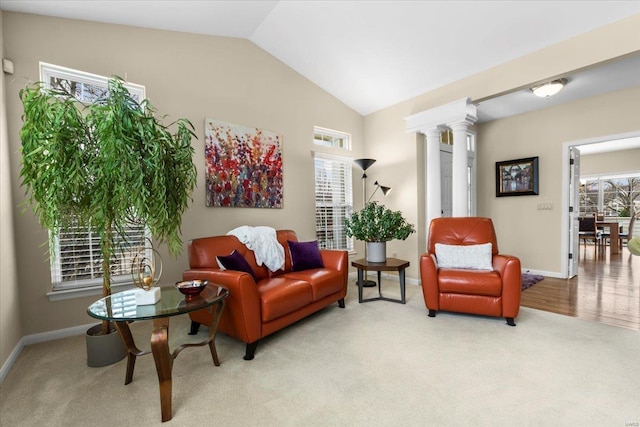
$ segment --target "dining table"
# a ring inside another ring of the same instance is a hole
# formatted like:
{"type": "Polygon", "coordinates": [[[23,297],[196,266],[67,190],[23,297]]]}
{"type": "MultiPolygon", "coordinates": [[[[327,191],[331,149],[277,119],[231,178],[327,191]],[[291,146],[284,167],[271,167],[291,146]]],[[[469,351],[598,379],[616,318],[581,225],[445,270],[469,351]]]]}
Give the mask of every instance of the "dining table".
{"type": "Polygon", "coordinates": [[[610,244],[610,248],[611,254],[619,254],[619,223],[616,221],[596,221],[596,228],[609,228],[610,244]]]}

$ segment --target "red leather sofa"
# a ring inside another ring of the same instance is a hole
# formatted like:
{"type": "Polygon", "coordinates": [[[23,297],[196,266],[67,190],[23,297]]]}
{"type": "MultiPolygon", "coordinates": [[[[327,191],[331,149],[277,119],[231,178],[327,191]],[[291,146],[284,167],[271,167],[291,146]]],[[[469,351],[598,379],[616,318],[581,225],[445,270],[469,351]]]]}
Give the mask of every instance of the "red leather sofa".
{"type": "Polygon", "coordinates": [[[514,326],[519,311],[521,296],[521,271],[520,260],[514,256],[499,254],[495,231],[491,219],[479,217],[456,217],[452,218],[435,218],[430,224],[427,252],[421,256],[420,269],[424,300],[430,317],[435,317],[437,310],[467,313],[499,317],[505,317],[508,324],[514,326]],[[492,270],[475,270],[456,268],[438,268],[435,243],[450,245],[475,245],[492,243],[491,259],[492,270]]]}
{"type": "MultiPolygon", "coordinates": [[[[337,301],[343,309],[347,288],[348,266],[348,255],[346,251],[330,250],[320,250],[324,267],[300,271],[292,271],[291,255],[287,241],[298,241],[295,232],[290,230],[277,230],[277,239],[285,249],[285,264],[283,269],[273,273],[265,267],[256,265],[254,253],[238,240],[235,236],[229,235],[200,238],[191,240],[188,246],[189,269],[183,272],[183,280],[205,279],[229,289],[229,294],[217,330],[246,342],[245,360],[253,360],[259,340],[337,301]],[[234,250],[244,256],[256,275],[256,280],[248,273],[220,269],[216,257],[228,255],[234,250]]],[[[191,334],[197,332],[200,323],[211,324],[211,314],[206,310],[190,313],[192,324],[191,334]]]]}

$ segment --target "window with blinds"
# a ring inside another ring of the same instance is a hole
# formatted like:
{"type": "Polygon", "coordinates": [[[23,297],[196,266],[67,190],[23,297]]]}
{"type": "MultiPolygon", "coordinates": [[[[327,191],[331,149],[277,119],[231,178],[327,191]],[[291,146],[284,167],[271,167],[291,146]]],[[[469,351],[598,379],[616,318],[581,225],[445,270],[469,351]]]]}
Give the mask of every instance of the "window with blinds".
{"type": "MultiPolygon", "coordinates": [[[[88,227],[75,225],[60,230],[52,242],[51,255],[51,274],[53,291],[92,287],[102,285],[102,260],[99,237],[88,227]]],[[[94,102],[107,92],[109,78],[42,62],[40,66],[41,81],[48,87],[59,89],[73,94],[75,98],[84,103],[94,102]]],[[[124,236],[116,240],[110,268],[112,284],[131,282],[131,262],[138,251],[142,249],[148,259],[153,256],[147,228],[141,223],[132,223],[126,228],[124,236]]],[[[137,101],[145,98],[145,87],[126,82],[125,86],[137,101]]]]}
{"type": "MultiPolygon", "coordinates": [[[[346,236],[345,231],[345,219],[351,215],[353,207],[352,184],[352,158],[314,151],[316,238],[321,249],[332,249],[353,250],[353,239],[346,236]]],[[[330,139],[337,143],[331,147],[344,149],[349,146],[349,135],[333,131],[326,135],[324,129],[314,128],[314,142],[318,145],[325,146],[330,139]]]]}
{"type": "MultiPolygon", "coordinates": [[[[89,228],[76,225],[60,230],[54,241],[53,255],[51,259],[51,266],[53,290],[62,290],[94,286],[102,283],[102,258],[99,237],[89,228]]],[[[114,252],[110,259],[111,263],[110,267],[112,284],[131,282],[131,265],[134,258],[141,249],[144,253],[144,257],[150,259],[153,255],[148,239],[148,231],[142,223],[132,223],[127,226],[125,236],[116,238],[114,252]]]]}

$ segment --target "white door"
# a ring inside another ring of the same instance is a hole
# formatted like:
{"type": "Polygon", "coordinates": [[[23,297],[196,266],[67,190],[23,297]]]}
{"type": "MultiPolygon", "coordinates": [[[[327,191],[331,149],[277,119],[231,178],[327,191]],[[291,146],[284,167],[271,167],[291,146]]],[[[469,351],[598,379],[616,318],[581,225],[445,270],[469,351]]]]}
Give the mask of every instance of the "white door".
{"type": "Polygon", "coordinates": [[[440,154],[441,170],[441,201],[442,217],[452,217],[452,153],[450,145],[442,145],[440,154]]]}
{"type": "Polygon", "coordinates": [[[569,194],[569,244],[568,277],[571,278],[577,275],[579,254],[579,218],[580,214],[579,197],[580,175],[580,150],[576,147],[570,147],[570,171],[569,194]]]}

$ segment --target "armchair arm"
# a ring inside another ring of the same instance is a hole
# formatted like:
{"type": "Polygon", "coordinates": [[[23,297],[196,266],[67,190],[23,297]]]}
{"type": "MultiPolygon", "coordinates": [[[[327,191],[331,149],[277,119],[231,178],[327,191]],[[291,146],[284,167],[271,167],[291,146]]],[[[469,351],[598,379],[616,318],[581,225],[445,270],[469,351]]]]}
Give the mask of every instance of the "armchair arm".
{"type": "Polygon", "coordinates": [[[498,272],[501,276],[503,285],[502,296],[502,311],[504,317],[517,317],[519,310],[521,298],[521,284],[522,276],[520,260],[516,257],[508,255],[500,255],[493,255],[493,264],[494,270],[498,272]]]}
{"type": "Polygon", "coordinates": [[[435,256],[434,254],[424,253],[420,259],[420,274],[421,278],[423,295],[425,304],[429,310],[439,310],[439,293],[437,272],[438,270],[435,256]]]}
{"type": "MultiPolygon", "coordinates": [[[[212,269],[191,269],[183,272],[183,280],[203,279],[229,289],[229,296],[225,302],[226,306],[223,312],[218,329],[247,343],[252,343],[261,338],[261,308],[260,299],[255,282],[250,274],[236,271],[212,269]]],[[[206,324],[211,322],[211,314],[206,310],[202,310],[190,313],[190,317],[193,321],[206,324]]]]}

